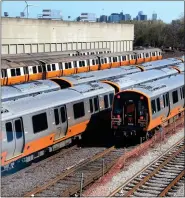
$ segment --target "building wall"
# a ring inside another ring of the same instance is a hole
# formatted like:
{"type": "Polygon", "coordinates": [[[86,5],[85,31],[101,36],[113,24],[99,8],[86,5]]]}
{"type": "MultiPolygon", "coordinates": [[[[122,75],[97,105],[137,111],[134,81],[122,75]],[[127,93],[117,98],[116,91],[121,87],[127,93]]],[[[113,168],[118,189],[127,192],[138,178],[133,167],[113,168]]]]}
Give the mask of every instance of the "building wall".
{"type": "Polygon", "coordinates": [[[110,48],[113,52],[126,51],[133,51],[134,27],[132,24],[116,24],[100,23],[78,22],[68,22],[49,20],[28,19],[10,18],[2,18],[2,54],[29,53],[39,52],[60,51],[81,49],[106,48],[110,48]]]}

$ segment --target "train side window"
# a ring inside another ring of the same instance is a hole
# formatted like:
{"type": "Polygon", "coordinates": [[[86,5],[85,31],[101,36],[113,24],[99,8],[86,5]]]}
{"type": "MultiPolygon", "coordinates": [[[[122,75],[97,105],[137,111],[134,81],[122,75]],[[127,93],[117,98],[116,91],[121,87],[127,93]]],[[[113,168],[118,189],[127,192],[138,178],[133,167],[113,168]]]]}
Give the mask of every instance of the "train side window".
{"type": "Polygon", "coordinates": [[[104,63],[107,63],[107,59],[105,57],[104,59],[104,63]]]}
{"type": "Polygon", "coordinates": [[[11,69],[11,76],[16,76],[15,69],[11,69]]]}
{"type": "Polygon", "coordinates": [[[4,73],[4,77],[7,77],[7,70],[4,70],[3,75],[4,73]]]}
{"type": "Polygon", "coordinates": [[[7,139],[8,142],[11,142],[13,139],[13,132],[12,123],[11,122],[7,122],[5,125],[6,129],[7,139]]]}
{"type": "Polygon", "coordinates": [[[87,63],[88,67],[90,64],[90,60],[88,58],[87,63]]]}
{"type": "Polygon", "coordinates": [[[182,94],[181,99],[185,98],[184,97],[184,87],[185,86],[181,87],[181,96],[182,94]]]}
{"type": "Polygon", "coordinates": [[[15,121],[15,127],[16,137],[17,139],[21,138],[23,134],[23,130],[21,120],[19,119],[15,121]]]}
{"type": "Polygon", "coordinates": [[[51,71],[51,66],[49,65],[47,65],[47,71],[51,71]]]}
{"type": "Polygon", "coordinates": [[[98,98],[94,98],[94,103],[95,111],[98,111],[99,109],[99,103],[98,98]]]}
{"type": "Polygon", "coordinates": [[[101,60],[101,64],[104,64],[104,60],[102,58],[101,60]]]}
{"type": "Polygon", "coordinates": [[[32,117],[33,128],[33,132],[36,133],[46,130],[48,127],[47,117],[46,113],[43,113],[35,115],[32,117]]]}
{"type": "Polygon", "coordinates": [[[74,117],[76,119],[77,119],[84,116],[85,114],[84,103],[82,102],[78,103],[77,103],[73,105],[74,117]]]}
{"type": "Polygon", "coordinates": [[[166,106],[166,104],[165,95],[163,95],[163,102],[165,108],[166,106]]]}
{"type": "Polygon", "coordinates": [[[155,100],[152,100],[151,102],[152,110],[152,114],[155,114],[156,113],[156,109],[155,100]]]}
{"type": "Polygon", "coordinates": [[[77,61],[75,61],[73,63],[75,69],[77,66],[77,61]]]}
{"type": "Polygon", "coordinates": [[[68,68],[70,68],[71,70],[72,66],[70,61],[68,64],[68,68]]]}
{"type": "Polygon", "coordinates": [[[20,76],[21,74],[20,68],[16,68],[16,76],[20,76]]]}
{"type": "Polygon", "coordinates": [[[34,66],[32,67],[33,73],[37,73],[37,71],[36,66],[34,66]]]}
{"type": "Polygon", "coordinates": [[[95,65],[95,60],[92,60],[92,65],[95,65]]]}
{"type": "Polygon", "coordinates": [[[52,71],[55,71],[56,69],[56,68],[55,64],[52,64],[52,71]]]}
{"type": "Polygon", "coordinates": [[[108,108],[109,107],[108,100],[108,95],[104,95],[104,102],[105,108],[108,108]]]}
{"type": "Polygon", "coordinates": [[[79,61],[79,67],[82,67],[82,63],[83,62],[79,61]]]}
{"type": "Polygon", "coordinates": [[[98,66],[99,62],[98,59],[96,59],[96,63],[98,66]]]}
{"type": "Polygon", "coordinates": [[[65,109],[66,108],[62,107],[60,108],[61,118],[62,123],[66,122],[66,114],[65,109]]]}
{"type": "Polygon", "coordinates": [[[160,111],[161,109],[160,104],[160,100],[161,99],[157,98],[157,110],[160,111]]]}
{"type": "Polygon", "coordinates": [[[182,100],[182,88],[180,88],[180,97],[182,100]]]}
{"type": "Polygon", "coordinates": [[[59,123],[59,116],[58,109],[54,109],[55,123],[55,125],[58,125],[59,123]]]}
{"type": "Polygon", "coordinates": [[[42,66],[38,66],[38,72],[41,73],[42,73],[42,66]]]}
{"type": "Polygon", "coordinates": [[[112,93],[108,95],[110,96],[109,97],[110,105],[112,105],[114,94],[112,93]]]}
{"type": "Polygon", "coordinates": [[[109,57],[109,61],[111,64],[112,60],[111,57],[109,57]]]}
{"type": "Polygon", "coordinates": [[[173,104],[177,103],[178,101],[178,94],[177,90],[172,92],[173,104]]]}
{"type": "Polygon", "coordinates": [[[65,63],[65,69],[68,69],[68,63],[65,63]]]}
{"type": "Polygon", "coordinates": [[[170,105],[169,104],[168,94],[165,95],[166,99],[166,106],[170,105]]]}
{"type": "Polygon", "coordinates": [[[24,74],[28,74],[28,67],[24,67],[24,74]]]}
{"type": "Polygon", "coordinates": [[[82,66],[85,67],[85,61],[82,61],[82,66]]]}
{"type": "Polygon", "coordinates": [[[90,109],[91,114],[93,111],[93,103],[92,99],[89,99],[90,109]]]}

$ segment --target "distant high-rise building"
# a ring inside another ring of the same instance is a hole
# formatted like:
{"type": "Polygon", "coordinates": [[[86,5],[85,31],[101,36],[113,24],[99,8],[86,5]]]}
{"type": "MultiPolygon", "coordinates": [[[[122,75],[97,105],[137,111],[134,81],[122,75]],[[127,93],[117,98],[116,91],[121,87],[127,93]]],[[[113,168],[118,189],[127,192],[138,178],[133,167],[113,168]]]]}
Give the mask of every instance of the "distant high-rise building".
{"type": "Polygon", "coordinates": [[[139,11],[137,17],[136,15],[136,20],[140,21],[140,20],[144,21],[142,20],[147,20],[147,15],[145,15],[144,16],[143,11],[139,11]]]}
{"type": "Polygon", "coordinates": [[[131,15],[129,14],[125,14],[125,21],[131,20],[131,15]]]}
{"type": "Polygon", "coordinates": [[[43,9],[42,12],[42,14],[40,14],[39,13],[38,18],[47,19],[62,19],[62,15],[60,10],[45,9],[43,9]]]}
{"type": "Polygon", "coordinates": [[[98,21],[103,22],[107,22],[107,16],[105,15],[101,15],[100,18],[100,20],[98,21]]]}
{"type": "Polygon", "coordinates": [[[157,15],[158,14],[154,13],[152,15],[152,20],[157,20],[157,15]]]}
{"type": "Polygon", "coordinates": [[[96,15],[93,13],[81,13],[80,17],[80,21],[94,22],[96,22],[96,15]]]}
{"type": "Polygon", "coordinates": [[[147,20],[147,15],[140,15],[140,20],[142,21],[147,20]]]}
{"type": "Polygon", "coordinates": [[[120,20],[120,14],[116,13],[112,13],[108,18],[110,18],[108,20],[109,22],[118,23],[120,20]]]}

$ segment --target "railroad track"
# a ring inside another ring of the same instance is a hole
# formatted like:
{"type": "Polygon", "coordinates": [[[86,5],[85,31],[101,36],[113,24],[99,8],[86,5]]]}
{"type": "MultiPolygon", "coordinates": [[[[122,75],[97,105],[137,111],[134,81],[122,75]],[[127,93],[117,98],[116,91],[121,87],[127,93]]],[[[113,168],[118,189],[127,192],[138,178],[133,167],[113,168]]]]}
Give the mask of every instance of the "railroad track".
{"type": "Polygon", "coordinates": [[[50,196],[55,197],[53,196],[67,197],[72,196],[76,194],[81,196],[82,189],[86,187],[97,179],[104,175],[115,163],[118,158],[123,155],[124,149],[117,149],[113,146],[109,148],[98,154],[97,154],[90,159],[86,160],[82,162],[76,166],[71,168],[65,172],[59,175],[55,178],[49,181],[46,185],[40,186],[25,194],[24,197],[28,197],[32,196],[41,197],[50,196]]]}
{"type": "Polygon", "coordinates": [[[184,181],[185,172],[184,159],[185,151],[184,138],[183,138],[169,149],[161,156],[156,159],[123,184],[109,195],[109,197],[128,197],[132,196],[147,197],[156,197],[173,196],[174,194],[184,181]]]}

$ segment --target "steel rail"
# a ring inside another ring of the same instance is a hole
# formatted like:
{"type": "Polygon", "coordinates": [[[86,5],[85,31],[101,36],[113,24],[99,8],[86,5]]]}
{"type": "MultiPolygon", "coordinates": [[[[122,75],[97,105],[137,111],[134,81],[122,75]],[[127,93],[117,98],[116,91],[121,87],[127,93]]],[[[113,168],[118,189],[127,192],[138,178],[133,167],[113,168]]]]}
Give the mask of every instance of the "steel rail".
{"type": "MultiPolygon", "coordinates": [[[[136,174],[130,178],[130,179],[125,182],[120,186],[117,188],[112,192],[108,195],[108,197],[112,197],[114,196],[122,189],[133,180],[139,176],[143,172],[153,165],[154,164],[169,152],[177,146],[184,141],[184,138],[181,139],[172,146],[166,151],[161,155],[155,159],[150,163],[143,168],[136,174]]],[[[183,146],[184,148],[184,144],[181,148],[181,150],[183,146]]],[[[127,195],[122,195],[125,196],[127,195]]]]}
{"type": "Polygon", "coordinates": [[[44,190],[58,182],[58,181],[63,179],[70,174],[74,172],[83,166],[84,166],[102,157],[115,149],[115,147],[113,146],[109,148],[102,152],[98,154],[97,154],[91,158],[90,159],[86,159],[86,160],[71,168],[58,176],[50,181],[48,181],[48,183],[42,186],[36,188],[29,192],[24,195],[24,197],[29,197],[35,195],[35,194],[43,192],[44,190]]]}

